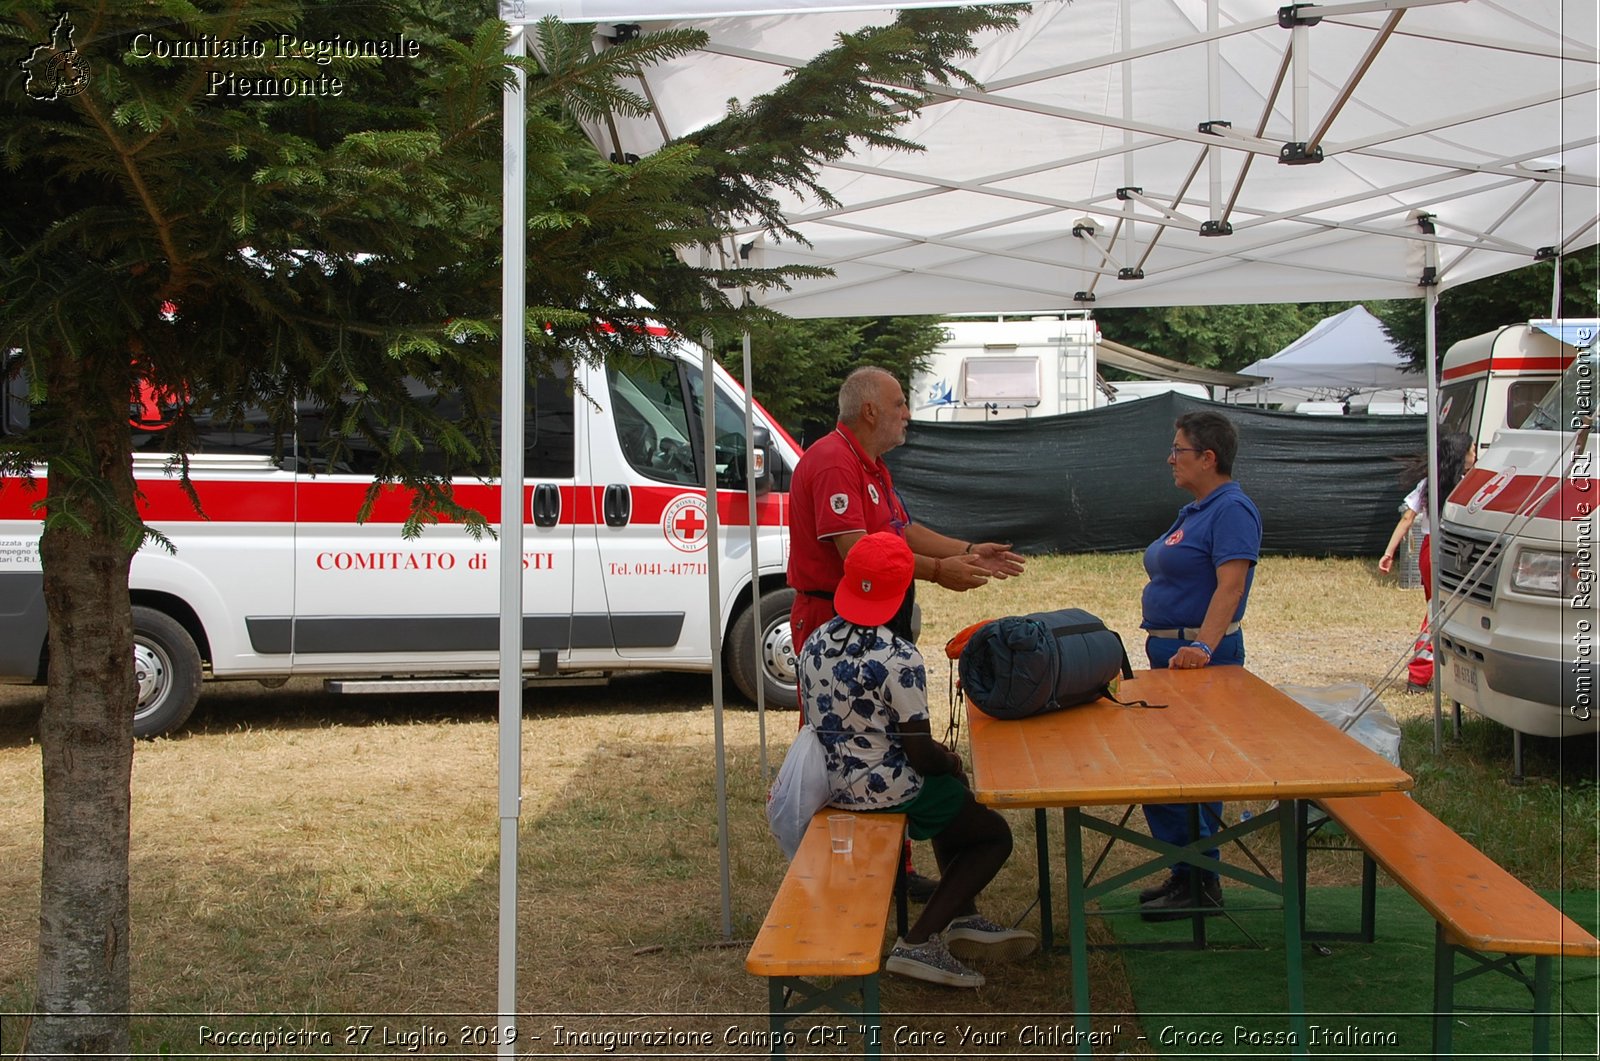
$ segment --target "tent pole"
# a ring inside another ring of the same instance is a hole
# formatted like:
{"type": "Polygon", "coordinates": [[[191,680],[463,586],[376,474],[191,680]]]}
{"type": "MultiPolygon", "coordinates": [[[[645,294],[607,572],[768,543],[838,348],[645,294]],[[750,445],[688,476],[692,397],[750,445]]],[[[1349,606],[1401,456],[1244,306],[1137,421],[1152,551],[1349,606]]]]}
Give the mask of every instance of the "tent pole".
{"type": "MultiPolygon", "coordinates": [[[[1440,499],[1436,472],[1438,445],[1438,383],[1436,375],[1436,328],[1437,288],[1431,284],[1424,289],[1425,309],[1424,317],[1427,395],[1427,459],[1429,536],[1437,536],[1439,532],[1440,499]]],[[[1443,662],[1439,654],[1437,560],[1429,572],[1428,632],[1434,664],[1433,697],[1433,746],[1436,755],[1442,753],[1442,679],[1440,671],[1443,662]]],[[[1437,245],[1430,242],[1427,246],[1427,257],[1434,265],[1437,261],[1437,245]]]]}
{"type": "MultiPolygon", "coordinates": [[[[1208,100],[1208,120],[1221,120],[1220,55],[1220,41],[1213,37],[1206,46],[1208,100]]],[[[1222,154],[1220,146],[1209,146],[1207,150],[1210,187],[1210,206],[1208,218],[1213,221],[1223,220],[1222,203],[1222,154]]],[[[1207,33],[1215,36],[1220,25],[1219,10],[1220,0],[1207,0],[1207,33]]]]}
{"type": "MultiPolygon", "coordinates": [[[[1123,184],[1128,187],[1134,187],[1136,183],[1132,162],[1132,147],[1134,135],[1131,125],[1134,114],[1134,105],[1131,63],[1123,66],[1121,82],[1122,115],[1126,123],[1123,132],[1123,150],[1120,157],[1123,170],[1123,184]]],[[[1125,233],[1124,260],[1130,269],[1136,265],[1137,255],[1134,234],[1135,201],[1128,197],[1123,203],[1125,218],[1123,225],[1125,233]]],[[[1133,46],[1131,0],[1121,0],[1120,15],[1122,46],[1124,53],[1131,51],[1133,46]]]]}
{"type": "Polygon", "coordinates": [[[1310,129],[1310,69],[1309,24],[1298,20],[1291,30],[1292,66],[1292,121],[1294,142],[1302,144],[1307,142],[1310,129]]]}
{"type": "MultiPolygon", "coordinates": [[[[522,626],[523,477],[525,378],[525,319],[526,146],[525,73],[517,66],[503,92],[503,267],[501,313],[501,463],[499,581],[500,586],[498,706],[499,756],[498,760],[499,816],[498,1007],[500,1022],[498,1056],[516,1057],[517,989],[517,903],[518,839],[521,793],[522,626]]],[[[504,50],[508,61],[527,57],[526,28],[512,24],[504,50]]]]}
{"type": "Polygon", "coordinates": [[[759,758],[763,790],[770,784],[770,771],[767,746],[765,685],[763,672],[762,641],[764,622],[761,606],[761,593],[759,551],[759,521],[757,517],[757,496],[752,488],[754,475],[753,444],[754,440],[752,346],[750,333],[747,328],[742,334],[742,360],[746,449],[746,484],[748,496],[747,510],[750,540],[750,556],[754,649],[758,678],[756,682],[759,758]]]}
{"type": "MultiPolygon", "coordinates": [[[[708,619],[710,638],[715,757],[715,788],[718,817],[718,842],[720,877],[721,927],[724,940],[732,940],[730,845],[725,753],[723,664],[721,618],[720,563],[721,544],[715,459],[715,409],[716,391],[712,336],[709,330],[702,333],[702,409],[703,461],[706,472],[708,587],[709,600],[708,619]]],[[[702,264],[709,269],[709,250],[702,245],[702,264]]]]}

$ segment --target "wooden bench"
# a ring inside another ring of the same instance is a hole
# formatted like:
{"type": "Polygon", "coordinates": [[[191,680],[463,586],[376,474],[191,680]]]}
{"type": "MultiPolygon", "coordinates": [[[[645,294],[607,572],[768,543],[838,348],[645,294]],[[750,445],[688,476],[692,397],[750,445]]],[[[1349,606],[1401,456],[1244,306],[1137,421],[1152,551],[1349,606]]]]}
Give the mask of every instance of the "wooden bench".
{"type": "Polygon", "coordinates": [[[826,815],[840,811],[823,809],[812,820],[747,957],[747,971],[767,978],[769,991],[769,1037],[772,1057],[782,1057],[795,1038],[785,1025],[797,1015],[825,1008],[858,1017],[867,1055],[881,1054],[881,1019],[878,982],[891,897],[897,897],[898,933],[905,935],[907,915],[902,853],[906,826],[906,815],[894,813],[856,814],[852,854],[832,855],[826,815]],[[827,987],[812,981],[818,976],[833,980],[827,987]]]}
{"type": "MultiPolygon", "coordinates": [[[[1364,853],[1361,939],[1373,939],[1375,862],[1436,920],[1433,1047],[1435,1056],[1450,1057],[1455,984],[1487,972],[1499,972],[1523,984],[1533,994],[1533,1056],[1549,1055],[1553,965],[1554,958],[1594,959],[1600,956],[1600,941],[1405,794],[1390,792],[1370,796],[1326,798],[1315,801],[1364,853]],[[1519,958],[1533,957],[1532,977],[1522,970],[1519,958]],[[1465,972],[1456,973],[1458,955],[1470,960],[1465,972]]],[[[1316,829],[1301,823],[1301,842],[1316,829]]]]}

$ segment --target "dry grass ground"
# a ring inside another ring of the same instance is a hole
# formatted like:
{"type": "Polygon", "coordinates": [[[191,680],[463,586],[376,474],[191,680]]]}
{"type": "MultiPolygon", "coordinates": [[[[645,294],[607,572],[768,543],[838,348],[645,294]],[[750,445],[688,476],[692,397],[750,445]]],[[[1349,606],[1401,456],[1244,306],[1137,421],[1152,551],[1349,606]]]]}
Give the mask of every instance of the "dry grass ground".
{"type": "MultiPolygon", "coordinates": [[[[139,1049],[224,1055],[240,1050],[205,1047],[200,1026],[231,1029],[368,1024],[397,1036],[430,1024],[451,1040],[430,1052],[459,1052],[458,1021],[424,1014],[485,1014],[495,1007],[497,838],[495,705],[490,695],[387,700],[330,696],[300,680],[274,692],[243,684],[210,687],[186,732],[138,746],[135,758],[132,867],[134,1007],[159,1016],[137,1021],[139,1049]],[[221,1016],[230,1013],[391,1014],[371,1019],[221,1016]]],[[[547,1056],[599,1052],[558,1047],[555,1026],[612,1030],[707,1029],[718,1039],[712,1052],[765,1055],[764,1045],[725,1041],[726,1029],[761,1030],[766,986],[742,971],[744,946],[722,946],[712,752],[715,717],[705,676],[654,674],[623,677],[604,689],[533,690],[525,713],[519,916],[519,1000],[530,1050],[547,1056]]],[[[1363,562],[1271,558],[1260,566],[1247,628],[1251,668],[1275,683],[1379,682],[1405,652],[1421,614],[1421,594],[1397,590],[1363,562]]],[[[41,691],[0,688],[0,1011],[27,1009],[34,958],[41,817],[38,755],[32,737],[41,691]]],[[[1087,607],[1124,633],[1136,663],[1139,563],[1132,555],[1034,559],[1025,578],[966,595],[924,591],[924,638],[936,719],[943,717],[948,666],[940,648],[953,631],[982,617],[1066,606],[1087,607]]],[[[955,1042],[961,1027],[1015,1030],[1032,1015],[1070,1012],[1066,958],[1051,956],[995,968],[982,991],[961,994],[886,977],[884,997],[891,1024],[946,1032],[949,1042],[916,1049],[979,1058],[989,1052],[955,1042]]],[[[759,925],[783,868],[761,816],[760,719],[743,706],[724,712],[729,773],[733,938],[747,941],[759,925]]],[[[1116,1051],[1141,1052],[1119,961],[1097,953],[1093,971],[1101,1029],[1116,1031],[1116,1051]]],[[[1014,920],[1027,911],[1035,879],[1030,818],[1016,817],[1017,851],[987,900],[992,914],[1014,920]]],[[[793,730],[792,712],[766,718],[774,765],[793,730]]],[[[1401,717],[1431,710],[1431,698],[1389,692],[1384,701],[1401,717]]]]}

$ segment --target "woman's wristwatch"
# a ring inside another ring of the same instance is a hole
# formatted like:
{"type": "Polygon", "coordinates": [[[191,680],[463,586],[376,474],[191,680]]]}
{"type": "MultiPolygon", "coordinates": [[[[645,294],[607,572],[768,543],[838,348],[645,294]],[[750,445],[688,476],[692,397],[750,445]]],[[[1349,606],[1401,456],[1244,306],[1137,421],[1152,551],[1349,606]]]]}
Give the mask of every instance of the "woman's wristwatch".
{"type": "Polygon", "coordinates": [[[1208,659],[1212,656],[1212,648],[1204,642],[1197,640],[1190,642],[1190,646],[1198,649],[1204,653],[1208,659]]]}

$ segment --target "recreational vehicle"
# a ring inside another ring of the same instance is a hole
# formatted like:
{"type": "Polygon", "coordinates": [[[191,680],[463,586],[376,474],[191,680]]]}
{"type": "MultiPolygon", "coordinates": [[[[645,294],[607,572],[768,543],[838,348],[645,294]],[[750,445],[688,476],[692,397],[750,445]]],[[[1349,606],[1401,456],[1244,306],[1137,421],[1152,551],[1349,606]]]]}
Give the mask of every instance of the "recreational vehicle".
{"type": "Polygon", "coordinates": [[[1540,327],[1537,321],[1506,326],[1453,344],[1446,352],[1440,366],[1439,403],[1441,432],[1464,432],[1475,438],[1480,454],[1493,447],[1497,432],[1519,427],[1571,362],[1575,351],[1540,327]]]}
{"type": "Polygon", "coordinates": [[[1091,409],[1096,406],[1096,347],[1100,337],[1096,323],[1085,314],[1044,314],[1021,317],[954,318],[946,321],[947,341],[937,346],[923,370],[913,376],[909,392],[913,419],[937,422],[980,422],[1054,415],[1091,409]]]}

